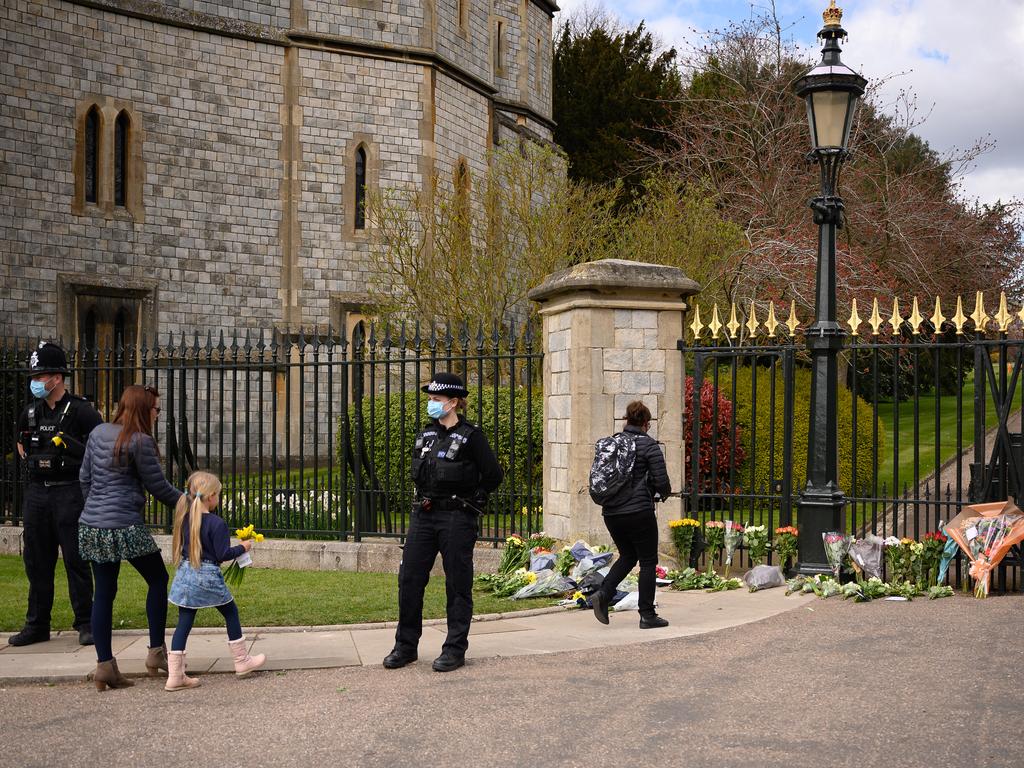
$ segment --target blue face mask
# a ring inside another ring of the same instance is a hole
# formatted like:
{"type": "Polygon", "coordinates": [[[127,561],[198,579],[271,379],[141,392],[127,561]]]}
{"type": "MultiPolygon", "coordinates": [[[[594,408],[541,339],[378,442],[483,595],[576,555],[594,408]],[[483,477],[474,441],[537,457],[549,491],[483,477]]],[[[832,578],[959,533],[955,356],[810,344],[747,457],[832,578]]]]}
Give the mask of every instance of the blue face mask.
{"type": "Polygon", "coordinates": [[[32,380],[30,383],[30,388],[33,396],[39,399],[44,399],[49,395],[50,391],[46,387],[44,382],[36,380],[32,380]]]}
{"type": "Polygon", "coordinates": [[[427,413],[430,418],[439,419],[445,414],[444,403],[439,401],[431,400],[427,402],[427,413]]]}

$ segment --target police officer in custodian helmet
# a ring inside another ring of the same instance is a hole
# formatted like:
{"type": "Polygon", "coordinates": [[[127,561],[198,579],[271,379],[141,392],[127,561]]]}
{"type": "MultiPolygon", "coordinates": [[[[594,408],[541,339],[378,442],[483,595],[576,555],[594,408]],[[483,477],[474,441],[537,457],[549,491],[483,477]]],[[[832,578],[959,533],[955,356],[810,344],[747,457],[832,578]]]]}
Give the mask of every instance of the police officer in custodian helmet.
{"type": "Polygon", "coordinates": [[[431,420],[415,438],[411,468],[416,495],[399,572],[399,619],[394,650],[382,661],[385,667],[391,669],[402,667],[416,660],[418,644],[422,631],[422,613],[424,593],[436,556],[440,551],[446,579],[447,605],[447,636],[440,655],[431,666],[437,672],[447,672],[463,666],[472,614],[473,552],[478,530],[478,515],[484,508],[488,494],[500,485],[504,475],[481,429],[468,421],[459,411],[464,409],[468,392],[458,375],[437,372],[422,390],[428,394],[427,413],[431,420]]]}
{"type": "Polygon", "coordinates": [[[89,434],[103,419],[84,398],[72,394],[66,389],[67,361],[64,349],[52,343],[41,342],[31,356],[29,363],[33,400],[19,415],[17,448],[27,467],[29,479],[26,489],[23,510],[25,570],[30,584],[25,628],[8,639],[11,646],[20,646],[48,640],[54,592],[54,578],[59,546],[64,559],[75,626],[82,646],[92,644],[91,626],[92,582],[88,566],[78,555],[78,521],[84,504],[79,479],[79,472],[89,434]]]}

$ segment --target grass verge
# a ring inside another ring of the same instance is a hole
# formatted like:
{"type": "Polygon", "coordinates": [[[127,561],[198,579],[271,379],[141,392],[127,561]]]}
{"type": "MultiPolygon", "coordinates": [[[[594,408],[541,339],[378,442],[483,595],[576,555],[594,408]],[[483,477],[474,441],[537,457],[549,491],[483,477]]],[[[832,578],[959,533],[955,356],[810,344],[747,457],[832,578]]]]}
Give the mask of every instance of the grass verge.
{"type": "MultiPolygon", "coordinates": [[[[243,626],[309,626],[398,620],[397,581],[395,574],[296,571],[264,569],[251,569],[241,586],[233,590],[239,607],[243,626]]],[[[16,631],[22,627],[27,603],[28,586],[20,556],[0,555],[0,631],[16,631]]],[[[140,629],[146,627],[145,605],[146,587],[142,578],[129,564],[123,563],[113,617],[114,629],[140,629]]],[[[507,612],[554,605],[557,600],[544,598],[515,601],[477,592],[474,598],[474,614],[507,612]]],[[[73,620],[67,593],[67,582],[62,562],[58,563],[55,584],[56,595],[51,627],[53,631],[70,629],[73,620]]],[[[446,599],[444,578],[432,578],[425,591],[424,618],[444,617],[446,599]]],[[[199,611],[196,626],[223,626],[223,620],[215,609],[199,611]]],[[[171,604],[168,615],[168,627],[174,627],[178,610],[171,604]]]]}

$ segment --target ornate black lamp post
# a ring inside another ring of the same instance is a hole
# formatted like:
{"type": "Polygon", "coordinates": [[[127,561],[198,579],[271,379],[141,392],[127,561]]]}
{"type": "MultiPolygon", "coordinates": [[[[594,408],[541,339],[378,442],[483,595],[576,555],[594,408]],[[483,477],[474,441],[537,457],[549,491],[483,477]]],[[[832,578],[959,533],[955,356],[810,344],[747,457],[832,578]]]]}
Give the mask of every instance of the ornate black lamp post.
{"type": "Polygon", "coordinates": [[[809,203],[820,232],[816,287],[816,319],[806,332],[807,344],[813,364],[808,447],[807,484],[798,503],[800,536],[798,572],[810,574],[830,572],[821,533],[841,528],[845,498],[838,484],[838,432],[837,421],[838,355],[843,346],[845,334],[837,321],[836,302],[836,232],[842,226],[843,203],[836,193],[840,168],[849,153],[847,147],[856,104],[868,81],[841,62],[839,41],[847,36],[841,25],[842,11],[832,1],[823,15],[824,26],[817,36],[824,41],[821,61],[795,83],[796,94],[806,100],[812,147],[809,159],[816,160],[820,167],[822,192],[809,203]]]}

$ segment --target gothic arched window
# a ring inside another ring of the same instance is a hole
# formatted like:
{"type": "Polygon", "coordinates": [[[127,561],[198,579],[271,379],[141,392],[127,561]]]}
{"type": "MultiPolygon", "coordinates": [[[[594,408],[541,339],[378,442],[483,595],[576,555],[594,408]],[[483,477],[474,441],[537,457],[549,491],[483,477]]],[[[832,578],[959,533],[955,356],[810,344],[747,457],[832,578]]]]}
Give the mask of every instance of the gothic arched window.
{"type": "Polygon", "coordinates": [[[122,111],[118,115],[115,122],[114,149],[114,203],[118,206],[126,206],[126,201],[128,178],[128,163],[129,153],[128,148],[130,137],[130,119],[126,111],[122,111]]]}
{"type": "Polygon", "coordinates": [[[100,116],[98,108],[94,106],[87,113],[85,123],[85,152],[84,193],[85,201],[91,203],[98,203],[98,191],[100,131],[100,116]]]}
{"type": "Polygon", "coordinates": [[[367,155],[365,147],[361,146],[356,150],[355,161],[355,208],[354,229],[365,229],[366,221],[366,195],[367,173],[367,155]]]}

